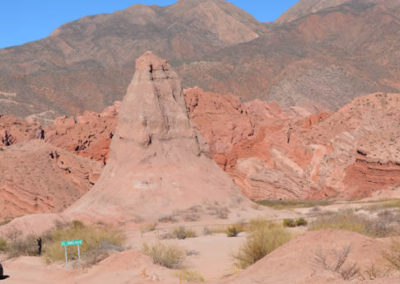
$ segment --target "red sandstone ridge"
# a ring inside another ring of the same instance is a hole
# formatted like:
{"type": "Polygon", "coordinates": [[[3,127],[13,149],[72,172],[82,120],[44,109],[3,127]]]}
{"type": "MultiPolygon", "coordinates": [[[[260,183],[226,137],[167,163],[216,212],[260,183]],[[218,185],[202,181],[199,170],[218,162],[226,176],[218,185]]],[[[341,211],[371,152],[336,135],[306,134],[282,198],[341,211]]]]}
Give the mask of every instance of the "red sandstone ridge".
{"type": "Polygon", "coordinates": [[[99,176],[101,171],[101,164],[97,162],[72,154],[62,149],[50,145],[39,140],[32,140],[0,149],[0,171],[1,175],[0,184],[0,220],[10,219],[22,215],[35,213],[56,212],[60,212],[79,198],[91,188],[99,176]]]}
{"type": "Polygon", "coordinates": [[[276,104],[255,101],[243,104],[233,97],[208,93],[198,89],[193,89],[186,92],[186,98],[191,119],[210,145],[214,159],[226,172],[230,174],[241,188],[245,195],[253,199],[322,199],[327,198],[342,199],[367,197],[374,193],[394,188],[400,185],[399,173],[400,167],[399,159],[400,151],[398,145],[398,112],[400,96],[396,94],[375,94],[358,98],[335,113],[308,114],[298,108],[284,111],[276,104]]]}
{"type": "Polygon", "coordinates": [[[121,106],[117,128],[110,147],[110,158],[100,178],[95,187],[67,210],[67,214],[89,215],[94,218],[111,218],[117,220],[152,220],[194,208],[204,214],[215,214],[215,207],[238,211],[244,205],[249,205],[240,194],[239,190],[230,178],[209,158],[205,156],[203,138],[195,130],[190,123],[179,78],[168,63],[150,52],[147,52],[136,61],[136,70],[121,106]]]}
{"type": "Polygon", "coordinates": [[[0,146],[4,147],[35,139],[42,139],[50,144],[68,151],[75,154],[105,163],[108,157],[109,146],[116,126],[120,103],[115,101],[114,105],[107,107],[102,113],[96,113],[87,111],[77,117],[71,117],[63,116],[56,119],[53,124],[46,126],[41,126],[37,121],[30,119],[23,119],[8,115],[0,115],[0,146]]]}
{"type": "Polygon", "coordinates": [[[40,137],[40,132],[41,128],[39,123],[31,123],[23,119],[10,115],[0,115],[0,147],[10,146],[21,142],[26,141],[40,137]]]}
{"type": "Polygon", "coordinates": [[[105,164],[108,157],[109,147],[110,143],[115,131],[120,104],[118,101],[114,105],[107,108],[102,113],[86,112],[77,118],[71,117],[61,117],[57,118],[53,125],[48,126],[45,130],[46,134],[46,141],[51,144],[77,154],[94,160],[103,162],[105,164]]]}

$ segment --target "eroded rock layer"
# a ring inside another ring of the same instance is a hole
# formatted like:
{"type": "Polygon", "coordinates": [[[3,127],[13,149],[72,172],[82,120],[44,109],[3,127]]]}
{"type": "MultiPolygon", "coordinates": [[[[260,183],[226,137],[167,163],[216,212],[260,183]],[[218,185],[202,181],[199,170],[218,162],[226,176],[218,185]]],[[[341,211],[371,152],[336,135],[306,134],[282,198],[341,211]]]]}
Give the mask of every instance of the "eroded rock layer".
{"type": "Polygon", "coordinates": [[[50,145],[39,140],[32,140],[5,148],[1,148],[0,153],[0,171],[1,175],[0,182],[0,220],[11,219],[18,216],[27,214],[38,213],[60,212],[78,199],[92,187],[100,175],[101,169],[101,164],[97,162],[72,154],[62,149],[50,145]]]}

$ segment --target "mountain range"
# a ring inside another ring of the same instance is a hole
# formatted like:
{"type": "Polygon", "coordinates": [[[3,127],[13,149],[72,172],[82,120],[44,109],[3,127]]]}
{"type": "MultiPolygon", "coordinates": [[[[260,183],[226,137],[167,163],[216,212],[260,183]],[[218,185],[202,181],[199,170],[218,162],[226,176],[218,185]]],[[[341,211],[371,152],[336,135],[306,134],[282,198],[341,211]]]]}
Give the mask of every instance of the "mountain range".
{"type": "Polygon", "coordinates": [[[53,119],[59,115],[77,115],[86,110],[100,111],[117,100],[121,100],[132,76],[132,63],[148,49],[169,60],[182,79],[183,87],[198,87],[223,94],[232,93],[245,101],[256,99],[277,101],[284,106],[300,105],[309,109],[320,109],[337,110],[357,96],[377,92],[399,92],[399,50],[400,41],[398,35],[400,20],[397,16],[400,6],[396,0],[339,0],[335,1],[313,0],[302,0],[273,23],[262,23],[232,4],[223,0],[180,0],[175,4],[167,7],[135,5],[125,10],[114,13],[86,17],[59,27],[48,37],[41,40],[0,50],[0,113],[16,115],[22,117],[30,115],[43,119],[53,119]]]}

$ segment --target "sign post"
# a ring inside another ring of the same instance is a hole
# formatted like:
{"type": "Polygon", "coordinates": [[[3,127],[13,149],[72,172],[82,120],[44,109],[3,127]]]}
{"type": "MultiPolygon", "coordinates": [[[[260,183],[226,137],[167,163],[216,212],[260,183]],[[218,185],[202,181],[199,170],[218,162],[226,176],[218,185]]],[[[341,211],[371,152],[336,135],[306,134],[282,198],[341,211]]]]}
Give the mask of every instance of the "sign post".
{"type": "Polygon", "coordinates": [[[82,245],[83,240],[71,240],[67,241],[63,241],[61,242],[61,246],[64,247],[65,253],[65,263],[67,266],[68,262],[68,258],[67,247],[70,246],[77,246],[78,259],[80,260],[80,245],[82,245]]]}

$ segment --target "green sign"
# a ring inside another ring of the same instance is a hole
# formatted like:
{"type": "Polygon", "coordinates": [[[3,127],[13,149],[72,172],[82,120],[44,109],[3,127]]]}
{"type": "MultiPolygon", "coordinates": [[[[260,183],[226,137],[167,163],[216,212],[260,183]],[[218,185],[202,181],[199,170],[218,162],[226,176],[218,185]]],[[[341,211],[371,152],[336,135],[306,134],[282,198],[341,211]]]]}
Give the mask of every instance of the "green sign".
{"type": "Polygon", "coordinates": [[[71,240],[69,241],[62,241],[61,244],[62,247],[73,246],[82,245],[82,240],[71,240]]]}

